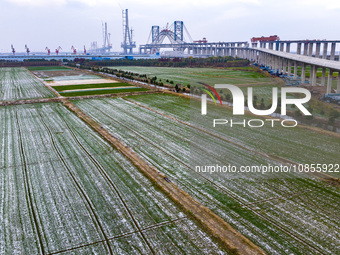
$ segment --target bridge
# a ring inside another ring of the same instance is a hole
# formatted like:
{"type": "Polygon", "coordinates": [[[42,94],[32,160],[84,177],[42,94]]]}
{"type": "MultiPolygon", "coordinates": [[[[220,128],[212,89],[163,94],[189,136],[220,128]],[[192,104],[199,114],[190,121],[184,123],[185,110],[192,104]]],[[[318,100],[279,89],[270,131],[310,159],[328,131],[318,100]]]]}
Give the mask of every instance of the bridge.
{"type": "Polygon", "coordinates": [[[256,44],[252,44],[253,48],[238,48],[239,54],[240,55],[245,58],[275,70],[279,73],[285,73],[294,77],[297,78],[298,65],[301,67],[301,83],[306,83],[306,67],[310,65],[310,71],[309,82],[311,86],[317,86],[315,85],[326,86],[326,74],[328,74],[326,92],[327,95],[333,93],[332,87],[333,79],[333,73],[338,71],[338,78],[337,87],[335,93],[340,93],[340,68],[339,55],[336,56],[336,47],[340,40],[334,40],[330,41],[326,40],[295,40],[292,41],[260,42],[260,47],[258,48],[256,44]],[[317,70],[319,67],[322,71],[320,84],[317,84],[317,70]],[[296,44],[296,53],[294,54],[290,52],[292,43],[296,44]],[[330,54],[328,54],[328,47],[330,44],[330,54]],[[321,52],[321,45],[322,47],[322,55],[321,52]],[[293,67],[293,72],[291,71],[293,67]]]}
{"type": "Polygon", "coordinates": [[[182,52],[184,56],[202,57],[217,56],[228,56],[244,58],[257,63],[269,69],[274,70],[278,73],[282,73],[297,79],[298,77],[298,68],[301,68],[301,83],[308,83],[312,86],[320,85],[325,87],[327,81],[326,94],[340,93],[340,80],[339,76],[340,70],[340,56],[335,53],[340,40],[299,40],[269,41],[251,42],[251,48],[248,42],[213,42],[201,41],[188,43],[183,41],[183,35],[179,40],[175,40],[176,29],[159,32],[159,26],[155,30],[153,26],[152,31],[153,38],[152,43],[140,46],[139,54],[148,54],[157,53],[162,48],[173,48],[175,51],[182,52]],[[332,90],[333,74],[338,71],[338,81],[336,91],[332,90]],[[322,68],[321,82],[317,85],[317,72],[318,68],[322,68]],[[311,67],[309,81],[306,80],[306,74],[307,66],[311,67]],[[163,41],[166,36],[170,37],[170,43],[164,44],[163,41]],[[291,51],[294,47],[296,50],[294,53],[291,51]]]}

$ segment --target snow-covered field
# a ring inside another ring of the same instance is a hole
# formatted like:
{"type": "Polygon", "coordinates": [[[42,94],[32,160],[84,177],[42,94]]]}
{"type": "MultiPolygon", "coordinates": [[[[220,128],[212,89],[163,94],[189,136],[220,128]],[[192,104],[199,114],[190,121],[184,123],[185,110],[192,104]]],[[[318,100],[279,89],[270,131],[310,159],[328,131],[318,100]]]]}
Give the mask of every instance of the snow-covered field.
{"type": "Polygon", "coordinates": [[[128,99],[137,101],[156,110],[189,122],[205,131],[200,130],[176,121],[120,98],[77,101],[76,105],[143,157],[196,199],[212,210],[270,254],[316,254],[320,253],[335,254],[339,252],[340,242],[340,225],[337,211],[340,205],[340,189],[329,185],[306,174],[265,174],[221,173],[217,174],[197,173],[194,166],[207,164],[232,165],[238,166],[267,164],[280,165],[279,161],[263,155],[271,152],[271,147],[283,147],[273,149],[271,153],[309,163],[312,159],[336,162],[339,158],[340,141],[323,134],[313,140],[306,137],[315,137],[315,132],[297,129],[288,135],[282,129],[276,131],[268,129],[260,131],[245,129],[241,131],[210,130],[206,125],[200,125],[196,118],[190,119],[190,103],[178,97],[162,95],[130,96],[128,99]],[[203,131],[216,132],[215,136],[203,131]],[[320,144],[321,139],[328,145],[320,144]],[[279,138],[280,131],[284,138],[279,138]]]}
{"type": "Polygon", "coordinates": [[[1,141],[0,170],[0,254],[36,254],[43,253],[90,254],[94,253],[105,254],[149,254],[152,250],[158,254],[178,254],[183,252],[193,254],[217,252],[223,253],[215,242],[195,223],[133,166],[128,160],[100,138],[97,134],[63,106],[57,103],[0,107],[0,137],[1,141]]]}
{"type": "Polygon", "coordinates": [[[0,101],[9,101],[23,99],[46,98],[56,97],[53,93],[31,74],[23,68],[0,68],[0,101]]]}

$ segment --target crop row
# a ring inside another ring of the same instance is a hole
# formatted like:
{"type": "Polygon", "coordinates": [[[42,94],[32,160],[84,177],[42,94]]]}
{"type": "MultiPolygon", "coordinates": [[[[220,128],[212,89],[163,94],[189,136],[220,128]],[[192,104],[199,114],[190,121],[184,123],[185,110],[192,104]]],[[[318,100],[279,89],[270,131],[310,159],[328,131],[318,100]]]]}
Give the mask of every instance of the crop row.
{"type": "Polygon", "coordinates": [[[0,68],[0,101],[6,101],[23,99],[44,98],[49,98],[54,97],[54,94],[38,80],[26,70],[23,68],[0,68]]]}
{"type": "MultiPolygon", "coordinates": [[[[340,236],[338,219],[335,213],[339,204],[339,189],[326,186],[323,182],[315,180],[304,174],[262,174],[222,173],[209,174],[195,172],[195,166],[216,164],[223,165],[231,164],[236,166],[268,164],[279,165],[277,161],[258,153],[254,146],[236,138],[232,139],[229,134],[222,139],[203,131],[181,123],[122,99],[83,100],[75,103],[79,107],[143,157],[199,201],[212,210],[269,253],[309,253],[322,252],[331,254],[338,249],[340,236]],[[323,207],[326,201],[328,207],[323,207]]],[[[180,103],[177,98],[159,95],[146,96],[146,101],[150,99],[152,107],[159,103],[160,108],[167,106],[173,114],[186,112],[190,111],[190,106],[180,103]]],[[[139,96],[131,98],[144,102],[144,97],[139,96]]]]}
{"type": "Polygon", "coordinates": [[[0,161],[0,254],[36,254],[75,253],[129,254],[158,252],[166,254],[190,253],[195,254],[208,251],[222,252],[216,243],[189,218],[170,200],[149,181],[124,157],[105,142],[80,120],[60,104],[42,104],[40,105],[10,106],[0,108],[1,126],[0,138],[2,142],[0,161]]]}
{"type": "MultiPolygon", "coordinates": [[[[177,97],[170,95],[149,95],[147,96],[132,96],[130,99],[148,106],[153,107],[158,111],[190,123],[207,131],[215,134],[222,138],[228,139],[240,144],[254,148],[258,151],[266,154],[279,156],[292,161],[304,164],[321,163],[335,164],[339,163],[340,153],[340,139],[325,132],[312,130],[298,127],[294,128],[285,128],[281,126],[280,122],[276,122],[274,129],[270,125],[266,125],[260,128],[243,127],[239,124],[233,128],[227,125],[218,125],[213,128],[213,119],[223,119],[239,121],[254,119],[260,118],[249,115],[239,117],[233,116],[231,108],[227,107],[216,106],[212,104],[208,104],[208,113],[205,117],[201,115],[200,105],[200,101],[177,97]]],[[[340,173],[333,173],[329,172],[328,174],[340,177],[340,173]]]]}

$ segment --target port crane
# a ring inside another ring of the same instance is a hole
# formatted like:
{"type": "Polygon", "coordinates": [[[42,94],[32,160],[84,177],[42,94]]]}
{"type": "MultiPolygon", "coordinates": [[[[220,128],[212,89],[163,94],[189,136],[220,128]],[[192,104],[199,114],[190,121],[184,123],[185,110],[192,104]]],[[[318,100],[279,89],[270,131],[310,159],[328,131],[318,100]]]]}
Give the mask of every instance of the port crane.
{"type": "Polygon", "coordinates": [[[13,56],[14,54],[15,56],[15,52],[16,52],[12,44],[11,46],[13,56]]]}
{"type": "Polygon", "coordinates": [[[55,51],[58,56],[59,52],[62,48],[60,46],[59,45],[58,47],[55,51]]]}
{"type": "Polygon", "coordinates": [[[50,55],[50,49],[47,47],[44,49],[47,50],[47,55],[50,55]]]}
{"type": "Polygon", "coordinates": [[[30,51],[30,50],[27,46],[27,44],[25,44],[25,47],[27,55],[29,55],[30,51]]]}
{"type": "Polygon", "coordinates": [[[73,54],[77,54],[77,52],[76,48],[72,45],[71,49],[73,52],[73,54]]]}

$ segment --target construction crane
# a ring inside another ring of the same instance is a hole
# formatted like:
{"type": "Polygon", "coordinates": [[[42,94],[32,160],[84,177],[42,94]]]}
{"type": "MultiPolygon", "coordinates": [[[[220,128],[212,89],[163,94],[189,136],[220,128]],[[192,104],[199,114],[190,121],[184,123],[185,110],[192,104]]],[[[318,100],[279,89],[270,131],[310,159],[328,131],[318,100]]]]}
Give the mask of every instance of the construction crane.
{"type": "Polygon", "coordinates": [[[50,55],[50,49],[47,47],[44,49],[47,50],[47,55],[50,55]]]}
{"type": "Polygon", "coordinates": [[[58,56],[59,52],[62,48],[60,46],[59,45],[58,47],[55,51],[58,56]]]}
{"type": "Polygon", "coordinates": [[[30,51],[30,50],[25,43],[25,47],[27,55],[29,55],[30,51]]]}
{"type": "Polygon", "coordinates": [[[208,42],[206,38],[204,36],[202,40],[198,40],[192,42],[194,43],[207,43],[208,42]]]}
{"type": "Polygon", "coordinates": [[[122,10],[123,24],[123,41],[121,44],[121,48],[125,49],[124,50],[124,54],[132,54],[133,52],[133,48],[136,48],[136,43],[133,41],[132,34],[129,28],[128,15],[128,9],[124,10],[122,10]]]}
{"type": "Polygon", "coordinates": [[[76,48],[72,45],[71,49],[73,52],[73,54],[77,54],[77,52],[76,48]]]}
{"type": "Polygon", "coordinates": [[[88,54],[87,53],[85,45],[84,46],[84,55],[88,54]]]}
{"type": "Polygon", "coordinates": [[[272,36],[267,37],[261,36],[263,37],[255,37],[251,38],[251,42],[263,41],[264,42],[271,42],[276,41],[281,39],[276,35],[272,35],[272,36]]]}
{"type": "Polygon", "coordinates": [[[15,50],[12,44],[11,47],[13,56],[14,54],[15,56],[15,50]]]}

